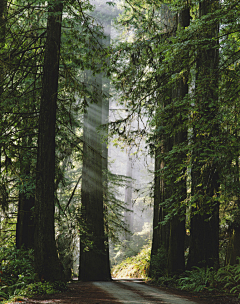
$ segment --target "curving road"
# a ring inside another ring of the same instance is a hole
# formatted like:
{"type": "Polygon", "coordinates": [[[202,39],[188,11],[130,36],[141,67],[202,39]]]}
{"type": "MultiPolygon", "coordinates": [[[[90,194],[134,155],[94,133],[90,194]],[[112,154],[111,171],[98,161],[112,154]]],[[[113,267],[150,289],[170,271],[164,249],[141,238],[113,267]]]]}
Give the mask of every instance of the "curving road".
{"type": "Polygon", "coordinates": [[[126,304],[154,304],[158,303],[167,304],[196,304],[196,302],[191,301],[182,297],[169,294],[157,288],[146,285],[142,280],[115,280],[112,282],[94,282],[93,284],[108,293],[118,301],[118,302],[126,304]]]}

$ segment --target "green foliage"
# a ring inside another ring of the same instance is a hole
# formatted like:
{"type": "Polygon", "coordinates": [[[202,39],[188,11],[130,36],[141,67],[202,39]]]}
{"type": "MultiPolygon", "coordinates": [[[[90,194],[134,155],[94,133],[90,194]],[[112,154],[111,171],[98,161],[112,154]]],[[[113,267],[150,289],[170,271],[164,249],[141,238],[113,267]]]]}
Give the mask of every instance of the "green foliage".
{"type": "Polygon", "coordinates": [[[159,278],[165,275],[166,274],[167,260],[167,255],[165,250],[163,246],[160,249],[159,247],[157,254],[152,256],[151,258],[152,276],[154,279],[159,278]]]}
{"type": "Polygon", "coordinates": [[[55,282],[51,283],[47,282],[37,282],[37,276],[35,273],[34,268],[33,251],[31,250],[27,251],[22,249],[17,249],[13,247],[0,247],[0,258],[1,262],[0,275],[0,297],[4,300],[10,300],[17,297],[26,296],[30,296],[38,294],[50,294],[66,290],[66,284],[62,282],[55,282]]]}
{"type": "Polygon", "coordinates": [[[34,270],[33,261],[33,250],[28,251],[16,249],[13,247],[1,247],[0,250],[1,269],[0,272],[0,290],[2,297],[7,298],[14,295],[18,294],[20,290],[26,286],[35,281],[36,277],[34,270]]]}
{"type": "Polygon", "coordinates": [[[133,256],[135,256],[140,253],[141,250],[147,246],[149,246],[151,234],[150,233],[150,226],[146,221],[140,232],[136,232],[131,235],[130,240],[120,240],[115,244],[113,250],[112,247],[110,252],[112,256],[111,260],[111,264],[114,266],[121,263],[124,260],[133,256]]]}
{"type": "Polygon", "coordinates": [[[147,245],[143,247],[143,249],[135,256],[129,257],[123,261],[119,264],[113,267],[112,271],[112,275],[113,277],[122,278],[130,277],[131,278],[147,278],[149,269],[150,261],[150,253],[151,249],[149,245],[147,245]]]}
{"type": "Polygon", "coordinates": [[[238,294],[240,299],[240,264],[236,264],[232,266],[230,265],[223,267],[216,271],[211,268],[203,268],[195,267],[190,271],[186,271],[182,277],[177,280],[177,287],[183,290],[193,291],[200,292],[204,290],[212,291],[215,290],[221,290],[221,292],[229,293],[238,294]]]}
{"type": "Polygon", "coordinates": [[[165,275],[162,276],[157,278],[157,280],[153,279],[153,282],[157,281],[157,285],[165,287],[172,287],[177,288],[177,286],[176,282],[178,278],[175,276],[170,276],[172,277],[165,275]]]}
{"type": "MultiPolygon", "coordinates": [[[[190,10],[191,20],[190,25],[183,29],[174,27],[175,18],[174,14],[186,7],[186,0],[172,1],[170,6],[161,2],[132,1],[124,3],[124,11],[119,22],[132,38],[118,45],[112,57],[112,66],[114,82],[120,93],[121,102],[127,106],[129,113],[138,113],[139,116],[148,115],[153,132],[149,136],[149,143],[157,148],[162,143],[163,139],[173,140],[175,135],[182,131],[188,131],[188,136],[185,142],[179,143],[169,150],[164,151],[161,156],[161,160],[166,164],[159,173],[169,185],[178,184],[179,180],[184,180],[190,169],[198,162],[197,169],[200,173],[197,191],[193,195],[183,199],[180,191],[175,191],[161,204],[170,211],[168,221],[173,214],[183,210],[191,203],[193,207],[197,202],[202,200],[204,207],[199,208],[199,212],[211,214],[211,208],[217,201],[218,197],[201,193],[207,193],[206,176],[216,164],[221,167],[219,179],[229,187],[223,189],[229,195],[237,192],[234,176],[234,157],[239,154],[239,142],[236,137],[239,127],[239,85],[236,81],[239,77],[239,55],[237,50],[239,45],[239,32],[236,28],[239,15],[239,1],[224,1],[224,5],[212,6],[212,10],[205,16],[199,16],[199,1],[187,4],[190,10]],[[219,49],[219,66],[216,73],[205,68],[201,70],[204,65],[199,56],[212,48],[219,49]],[[171,96],[173,89],[177,87],[180,81],[187,82],[192,89],[183,97],[171,96]],[[213,37],[209,37],[209,29],[213,29],[213,24],[221,23],[219,32],[213,37]],[[211,76],[218,75],[218,80],[208,81],[211,76]],[[212,98],[208,93],[213,92],[212,98]]],[[[119,129],[123,128],[125,121],[119,121],[119,129]]]]}
{"type": "Polygon", "coordinates": [[[28,296],[48,294],[52,294],[67,290],[66,284],[63,282],[57,281],[55,282],[38,282],[32,283],[28,285],[24,288],[20,290],[19,290],[17,294],[23,296],[28,296]]]}
{"type": "Polygon", "coordinates": [[[60,225],[58,229],[58,234],[56,240],[59,258],[63,266],[65,276],[67,281],[71,280],[72,276],[73,268],[74,253],[74,249],[76,246],[76,231],[75,227],[70,225],[69,223],[67,226],[67,221],[64,223],[63,221],[57,224],[61,224],[60,225]]]}
{"type": "MultiPolygon", "coordinates": [[[[231,293],[238,294],[240,299],[240,263],[233,265],[228,265],[219,269],[216,276],[217,278],[216,282],[217,284],[216,285],[231,293]]],[[[238,258],[238,261],[240,261],[240,258],[238,258]]]]}
{"type": "MultiPolygon", "coordinates": [[[[45,49],[47,18],[48,11],[47,2],[34,0],[29,3],[21,0],[8,2],[6,23],[0,25],[0,44],[6,45],[0,48],[0,102],[1,110],[0,121],[0,205],[6,216],[5,220],[1,219],[1,228],[0,245],[5,244],[8,239],[14,242],[16,233],[16,220],[18,199],[21,195],[27,198],[34,197],[36,180],[36,169],[39,105],[41,100],[43,65],[45,49]]],[[[60,232],[64,229],[71,232],[75,229],[73,238],[79,231],[79,227],[76,227],[76,217],[72,221],[76,208],[72,207],[74,202],[79,201],[77,206],[79,210],[80,190],[73,191],[81,172],[82,150],[82,131],[83,113],[86,107],[86,97],[91,97],[91,93],[84,80],[85,68],[98,73],[101,67],[107,64],[108,51],[104,48],[99,48],[96,41],[104,36],[102,25],[96,23],[90,13],[94,7],[87,1],[64,1],[64,13],[62,23],[61,52],[58,91],[56,133],[56,164],[55,187],[56,193],[61,186],[62,197],[55,198],[60,216],[65,218],[59,226],[64,222],[64,226],[60,232]],[[67,173],[77,165],[78,169],[71,176],[67,173]],[[70,206],[64,211],[68,201],[70,206]],[[70,199],[74,193],[74,199],[70,199]]],[[[69,261],[66,248],[60,254],[64,261],[64,267],[69,261]]]]}
{"type": "Polygon", "coordinates": [[[3,281],[7,285],[11,285],[15,283],[20,280],[20,282],[26,282],[26,283],[30,282],[34,279],[33,258],[33,250],[27,251],[20,249],[16,249],[12,247],[0,247],[1,273],[1,281],[3,285],[3,281]]]}
{"type": "Polygon", "coordinates": [[[115,174],[108,170],[108,172],[104,172],[104,176],[105,175],[108,182],[107,185],[104,185],[104,199],[105,211],[105,216],[107,221],[108,229],[108,235],[109,239],[115,243],[119,243],[119,239],[120,235],[124,234],[126,230],[126,225],[124,221],[124,213],[127,209],[121,197],[120,192],[121,187],[124,187],[129,180],[129,178],[123,175],[115,174]]]}
{"type": "Polygon", "coordinates": [[[178,285],[181,289],[188,290],[192,290],[198,292],[203,290],[209,286],[211,285],[212,287],[214,280],[215,282],[215,276],[216,274],[213,268],[206,268],[193,267],[193,270],[189,271],[186,271],[184,277],[178,279],[178,285]]]}

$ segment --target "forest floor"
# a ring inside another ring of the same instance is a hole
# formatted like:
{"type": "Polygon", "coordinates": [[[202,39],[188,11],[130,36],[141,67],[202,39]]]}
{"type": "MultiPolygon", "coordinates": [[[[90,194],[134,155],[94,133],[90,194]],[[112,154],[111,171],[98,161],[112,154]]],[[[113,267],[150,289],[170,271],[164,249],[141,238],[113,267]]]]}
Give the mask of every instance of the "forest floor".
{"type": "Polygon", "coordinates": [[[221,294],[221,292],[211,293],[206,292],[198,293],[191,293],[170,288],[162,288],[150,285],[138,280],[115,280],[112,282],[80,282],[76,281],[69,284],[67,291],[58,294],[39,296],[31,299],[27,299],[14,303],[31,304],[51,304],[55,303],[62,304],[114,304],[152,304],[156,303],[181,304],[233,304],[240,303],[240,299],[236,297],[221,294]]]}

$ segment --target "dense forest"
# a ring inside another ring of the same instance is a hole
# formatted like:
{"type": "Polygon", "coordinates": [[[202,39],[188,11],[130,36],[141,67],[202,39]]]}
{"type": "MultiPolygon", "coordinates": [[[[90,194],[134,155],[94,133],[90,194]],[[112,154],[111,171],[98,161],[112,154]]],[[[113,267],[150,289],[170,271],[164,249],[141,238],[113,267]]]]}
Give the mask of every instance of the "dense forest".
{"type": "Polygon", "coordinates": [[[5,300],[17,295],[30,295],[39,289],[52,292],[66,288],[64,284],[76,275],[80,281],[111,281],[112,254],[117,252],[120,244],[122,257],[117,263],[134,254],[140,254],[140,260],[146,260],[145,275],[159,282],[166,282],[174,278],[182,288],[192,285],[191,276],[204,275],[203,283],[195,282],[197,288],[218,286],[240,294],[239,258],[240,254],[240,112],[237,105],[240,100],[239,68],[240,56],[240,3],[236,0],[139,0],[114,2],[79,0],[0,0],[0,243],[1,268],[0,273],[0,297],[5,300]],[[148,235],[147,241],[139,241],[135,252],[123,253],[134,242],[133,209],[138,207],[153,224],[152,233],[147,224],[138,226],[138,238],[148,235]],[[124,162],[125,173],[112,170],[109,154],[110,147],[117,147],[114,156],[116,165],[121,161],[121,151],[125,151],[124,162]],[[76,256],[79,261],[79,270],[73,266],[76,256]],[[145,210],[152,203],[153,213],[145,210]],[[124,195],[119,194],[119,189],[124,189],[124,195]]]}

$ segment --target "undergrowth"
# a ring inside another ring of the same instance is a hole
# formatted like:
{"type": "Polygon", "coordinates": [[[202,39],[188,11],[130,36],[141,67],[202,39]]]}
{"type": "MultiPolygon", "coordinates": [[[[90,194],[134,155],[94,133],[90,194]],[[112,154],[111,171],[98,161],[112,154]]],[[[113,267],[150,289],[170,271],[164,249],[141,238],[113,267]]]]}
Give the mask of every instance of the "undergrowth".
{"type": "Polygon", "coordinates": [[[112,275],[113,277],[122,278],[146,278],[148,274],[150,259],[150,251],[151,249],[149,245],[145,245],[141,251],[135,256],[131,257],[129,257],[123,261],[119,264],[113,267],[112,271],[112,275]]]}
{"type": "Polygon", "coordinates": [[[177,286],[183,290],[189,290],[199,292],[204,290],[213,291],[217,291],[221,290],[222,292],[227,293],[237,294],[240,299],[240,264],[236,264],[232,266],[228,265],[223,267],[216,271],[211,268],[201,268],[195,267],[190,271],[186,271],[182,277],[177,280],[177,286]]]}
{"type": "Polygon", "coordinates": [[[153,272],[155,278],[148,278],[148,274],[150,263],[150,246],[146,245],[141,251],[140,253],[133,257],[129,257],[117,265],[112,268],[112,276],[116,278],[147,278],[154,283],[161,286],[169,286],[184,290],[198,292],[206,291],[213,292],[215,291],[227,294],[236,294],[240,299],[240,258],[238,264],[232,265],[234,266],[229,265],[222,267],[216,271],[212,268],[203,268],[195,267],[190,271],[185,271],[181,276],[170,276],[166,274],[166,262],[167,264],[166,256],[162,250],[160,250],[152,263],[155,269],[153,272]]]}
{"type": "Polygon", "coordinates": [[[41,282],[37,281],[37,277],[35,273],[34,268],[33,251],[31,250],[28,251],[11,247],[0,247],[0,259],[1,263],[0,270],[0,300],[2,303],[6,303],[15,301],[19,299],[20,300],[24,297],[30,297],[34,295],[45,294],[52,294],[66,289],[66,284],[62,282],[56,282],[52,283],[48,282],[41,282]]]}
{"type": "Polygon", "coordinates": [[[216,272],[212,269],[214,268],[206,268],[192,267],[194,268],[190,271],[185,271],[185,272],[182,277],[177,280],[177,285],[180,289],[185,290],[189,290],[199,292],[207,288],[208,290],[212,290],[216,283],[216,272]]]}

